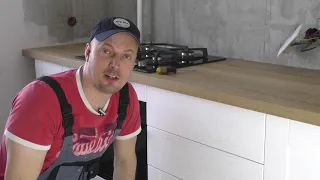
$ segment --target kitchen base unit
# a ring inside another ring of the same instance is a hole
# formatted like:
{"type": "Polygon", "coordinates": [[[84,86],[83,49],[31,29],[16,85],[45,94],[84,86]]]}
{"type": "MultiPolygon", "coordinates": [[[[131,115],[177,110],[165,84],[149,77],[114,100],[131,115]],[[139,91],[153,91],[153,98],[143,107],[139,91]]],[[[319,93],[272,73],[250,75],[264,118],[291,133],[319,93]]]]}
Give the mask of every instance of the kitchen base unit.
{"type": "MultiPolygon", "coordinates": [[[[137,92],[139,100],[146,102],[147,126],[147,147],[148,175],[150,180],[197,180],[201,179],[208,180],[214,179],[225,180],[308,180],[320,180],[320,127],[306,123],[234,106],[179,93],[133,81],[134,88],[137,92]]],[[[78,67],[74,66],[67,67],[59,64],[39,59],[35,59],[36,76],[47,75],[78,67]]]]}

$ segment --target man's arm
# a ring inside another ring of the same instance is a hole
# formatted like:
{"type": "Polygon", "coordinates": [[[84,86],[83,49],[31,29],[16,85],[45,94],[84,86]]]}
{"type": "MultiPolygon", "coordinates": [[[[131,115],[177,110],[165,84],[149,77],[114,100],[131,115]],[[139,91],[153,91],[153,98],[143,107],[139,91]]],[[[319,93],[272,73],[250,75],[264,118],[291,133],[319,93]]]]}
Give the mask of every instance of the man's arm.
{"type": "MultiPolygon", "coordinates": [[[[59,102],[54,92],[46,83],[39,81],[35,81],[30,83],[17,94],[12,103],[12,107],[6,123],[4,135],[6,139],[4,139],[6,156],[5,180],[17,180],[22,179],[31,180],[35,180],[40,174],[45,157],[53,142],[56,134],[61,124],[61,120],[58,119],[61,117],[59,102]]],[[[0,159],[1,163],[5,160],[0,159]]]]}
{"type": "Polygon", "coordinates": [[[43,150],[35,150],[22,145],[13,141],[6,137],[5,142],[6,140],[7,162],[4,180],[33,180],[37,179],[40,173],[46,154],[47,151],[43,150]]]}
{"type": "Polygon", "coordinates": [[[126,140],[115,140],[114,143],[115,160],[114,161],[114,180],[135,180],[136,166],[137,163],[136,158],[135,148],[137,136],[134,137],[126,140]]]}

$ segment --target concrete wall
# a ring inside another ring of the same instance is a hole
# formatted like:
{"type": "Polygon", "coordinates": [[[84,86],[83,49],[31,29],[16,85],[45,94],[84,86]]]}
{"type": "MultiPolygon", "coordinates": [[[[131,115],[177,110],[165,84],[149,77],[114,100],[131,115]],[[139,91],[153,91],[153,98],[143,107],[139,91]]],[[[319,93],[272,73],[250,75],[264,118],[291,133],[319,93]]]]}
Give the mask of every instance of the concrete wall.
{"type": "Polygon", "coordinates": [[[200,47],[208,47],[210,54],[219,55],[232,58],[238,58],[256,61],[308,68],[320,69],[320,52],[319,48],[313,51],[301,53],[296,51],[292,53],[282,55],[279,59],[276,56],[281,44],[285,41],[300,23],[306,24],[304,30],[308,27],[314,27],[319,28],[317,18],[320,18],[320,2],[312,0],[300,1],[302,0],[207,0],[152,0],[152,5],[153,9],[148,11],[144,18],[151,23],[151,27],[146,27],[151,32],[144,35],[146,41],[152,40],[157,41],[183,44],[200,47]]]}
{"type": "Polygon", "coordinates": [[[0,52],[0,81],[1,85],[0,92],[0,133],[2,134],[4,125],[7,119],[10,109],[12,101],[18,91],[35,78],[34,63],[31,59],[28,59],[21,56],[21,49],[26,48],[50,45],[74,42],[82,42],[88,39],[90,30],[95,23],[101,18],[110,15],[117,15],[129,17],[136,21],[136,1],[118,0],[116,1],[110,0],[29,0],[19,1],[11,0],[0,0],[0,23],[1,21],[0,32],[1,45],[0,52]],[[75,16],[78,22],[74,27],[67,26],[67,19],[71,16],[75,16]]]}

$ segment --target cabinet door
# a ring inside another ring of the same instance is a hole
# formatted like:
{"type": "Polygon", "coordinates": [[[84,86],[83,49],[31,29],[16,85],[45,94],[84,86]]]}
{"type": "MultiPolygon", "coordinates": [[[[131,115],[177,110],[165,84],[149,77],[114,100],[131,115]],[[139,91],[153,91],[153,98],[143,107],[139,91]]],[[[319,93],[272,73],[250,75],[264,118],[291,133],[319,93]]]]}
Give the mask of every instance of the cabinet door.
{"type": "Polygon", "coordinates": [[[155,168],[150,166],[148,166],[148,179],[151,180],[182,180],[180,179],[179,179],[166,173],[155,168]]]}
{"type": "Polygon", "coordinates": [[[149,165],[183,180],[257,180],[263,180],[263,165],[254,162],[207,146],[157,129],[147,126],[147,139],[148,165],[149,165]]]}
{"type": "Polygon", "coordinates": [[[265,180],[320,180],[320,127],[275,116],[269,115],[268,114],[266,124],[266,148],[265,171],[265,180]]]}
{"type": "Polygon", "coordinates": [[[262,164],[264,163],[265,122],[265,114],[237,107],[215,102],[165,90],[147,86],[147,123],[148,125],[197,142],[243,157],[262,164]]]}

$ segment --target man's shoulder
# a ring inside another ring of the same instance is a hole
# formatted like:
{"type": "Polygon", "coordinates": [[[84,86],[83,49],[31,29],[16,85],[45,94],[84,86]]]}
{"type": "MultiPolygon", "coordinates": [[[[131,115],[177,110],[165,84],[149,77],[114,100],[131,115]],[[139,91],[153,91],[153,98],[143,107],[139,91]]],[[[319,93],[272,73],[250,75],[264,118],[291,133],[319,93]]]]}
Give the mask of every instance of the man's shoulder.
{"type": "MultiPolygon", "coordinates": [[[[37,78],[38,79],[36,79],[29,83],[17,93],[16,98],[20,98],[25,96],[29,97],[28,99],[33,98],[31,97],[37,98],[46,97],[54,94],[54,92],[52,88],[45,82],[42,81],[37,78]]],[[[59,73],[50,75],[48,75],[48,76],[54,79],[63,87],[64,87],[74,81],[75,83],[74,71],[76,70],[70,70],[59,73]]]]}
{"type": "Polygon", "coordinates": [[[129,90],[129,94],[130,98],[132,97],[137,98],[137,94],[135,89],[133,85],[131,84],[133,83],[127,82],[129,90]]]}
{"type": "MultiPolygon", "coordinates": [[[[59,85],[63,88],[66,86],[68,86],[69,89],[69,86],[75,83],[76,83],[76,79],[75,75],[76,71],[75,69],[71,69],[73,70],[69,70],[54,74],[49,75],[47,76],[53,79],[59,83],[59,85]]],[[[49,84],[38,79],[31,83],[34,83],[31,85],[35,86],[39,86],[44,88],[48,88],[50,87],[49,84]]]]}
{"type": "MultiPolygon", "coordinates": [[[[133,85],[129,82],[127,82],[128,86],[128,94],[130,103],[129,104],[129,109],[133,109],[131,108],[134,107],[134,109],[139,102],[138,97],[133,85]]],[[[119,101],[121,97],[120,98],[121,91],[122,91],[124,87],[122,89],[115,93],[111,96],[110,101],[113,102],[109,104],[114,105],[118,106],[120,101],[119,101]]]]}
{"type": "MultiPolygon", "coordinates": [[[[131,84],[133,83],[127,82],[128,86],[128,94],[130,102],[130,106],[133,105],[137,104],[138,102],[138,97],[135,89],[133,85],[131,84]]],[[[119,93],[119,95],[118,95],[120,99],[120,92],[121,90],[117,93],[119,93]]]]}
{"type": "Polygon", "coordinates": [[[122,129],[118,136],[115,138],[118,140],[124,140],[129,139],[138,135],[141,131],[140,118],[140,110],[139,101],[135,90],[133,86],[130,82],[128,82],[129,94],[130,102],[124,123],[122,126],[122,129]]]}
{"type": "Polygon", "coordinates": [[[53,78],[54,79],[60,83],[62,84],[65,83],[75,82],[76,80],[76,69],[72,69],[70,70],[65,71],[58,73],[49,75],[49,77],[53,78]]]}
{"type": "Polygon", "coordinates": [[[127,82],[129,90],[128,89],[130,103],[129,106],[130,107],[131,107],[130,109],[134,108],[132,109],[135,109],[139,107],[137,106],[139,103],[138,96],[134,87],[132,84],[133,83],[127,82]]]}

